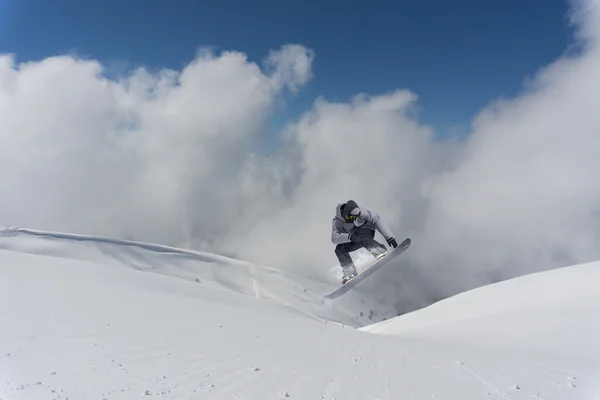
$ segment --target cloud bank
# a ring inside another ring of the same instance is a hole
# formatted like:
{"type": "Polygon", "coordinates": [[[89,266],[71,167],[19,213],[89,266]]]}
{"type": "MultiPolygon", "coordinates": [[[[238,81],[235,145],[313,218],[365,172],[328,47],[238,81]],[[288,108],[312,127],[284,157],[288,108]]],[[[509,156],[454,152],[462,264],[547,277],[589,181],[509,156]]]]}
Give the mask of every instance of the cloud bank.
{"type": "Polygon", "coordinates": [[[267,55],[262,68],[241,53],[201,51],[182,71],[166,70],[153,73],[141,68],[117,79],[108,79],[101,64],[64,55],[18,65],[13,55],[0,55],[0,224],[135,239],[218,252],[332,281],[336,261],[329,238],[331,222],[337,203],[350,199],[379,212],[399,238],[410,236],[414,241],[404,267],[370,283],[384,287],[377,290],[403,312],[466,289],[527,273],[600,258],[600,188],[597,177],[600,166],[600,74],[600,0],[574,2],[572,19],[578,31],[578,52],[566,54],[534,75],[516,98],[496,100],[477,115],[467,138],[457,141],[440,141],[431,128],[420,124],[413,111],[417,96],[405,88],[376,95],[359,94],[343,104],[320,99],[296,121],[290,122],[282,132],[285,144],[274,158],[252,152],[265,124],[286,91],[297,92],[310,82],[315,53],[300,45],[288,45],[267,55]]]}

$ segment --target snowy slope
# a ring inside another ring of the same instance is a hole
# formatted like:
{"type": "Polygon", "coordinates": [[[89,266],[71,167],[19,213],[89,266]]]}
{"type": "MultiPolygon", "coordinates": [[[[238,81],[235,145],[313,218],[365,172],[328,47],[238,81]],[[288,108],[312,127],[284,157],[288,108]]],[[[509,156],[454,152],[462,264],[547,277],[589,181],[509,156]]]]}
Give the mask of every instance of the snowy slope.
{"type": "Polygon", "coordinates": [[[5,230],[0,242],[0,400],[17,399],[331,399],[600,399],[600,352],[597,338],[600,326],[600,291],[594,288],[600,280],[600,263],[583,265],[523,277],[461,294],[419,311],[359,329],[328,322],[326,318],[343,318],[349,312],[321,303],[315,291],[327,284],[290,276],[221,257],[162,247],[47,233],[5,230]],[[284,289],[299,288],[290,295],[268,285],[286,283],[284,289]]]}
{"type": "Polygon", "coordinates": [[[354,292],[340,301],[330,302],[321,300],[323,294],[336,288],[339,280],[322,281],[213,254],[145,243],[80,235],[39,231],[12,227],[0,230],[0,249],[7,249],[29,253],[80,260],[156,273],[193,281],[205,286],[216,286],[258,298],[272,301],[313,318],[322,319],[356,327],[396,316],[392,308],[358,292],[354,292]]]}

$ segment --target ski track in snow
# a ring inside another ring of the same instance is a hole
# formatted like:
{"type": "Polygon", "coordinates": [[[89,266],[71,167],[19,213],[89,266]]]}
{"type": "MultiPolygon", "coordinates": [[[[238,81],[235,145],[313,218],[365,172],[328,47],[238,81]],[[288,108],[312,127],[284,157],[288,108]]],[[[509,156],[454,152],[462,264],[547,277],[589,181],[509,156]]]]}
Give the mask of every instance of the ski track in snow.
{"type": "Polygon", "coordinates": [[[355,291],[334,302],[323,302],[320,296],[330,290],[335,283],[319,282],[220,256],[146,244],[11,228],[0,233],[0,400],[61,399],[339,399],[600,399],[600,345],[597,337],[600,326],[600,263],[592,263],[526,276],[464,293],[415,312],[369,325],[368,310],[386,308],[355,291]]]}

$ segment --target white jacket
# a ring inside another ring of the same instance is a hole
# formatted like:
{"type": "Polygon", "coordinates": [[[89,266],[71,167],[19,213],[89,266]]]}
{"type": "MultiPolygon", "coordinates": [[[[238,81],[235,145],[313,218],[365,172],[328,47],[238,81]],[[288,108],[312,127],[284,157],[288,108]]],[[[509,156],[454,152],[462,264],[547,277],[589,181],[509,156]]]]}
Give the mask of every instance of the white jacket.
{"type": "Polygon", "coordinates": [[[344,204],[338,204],[336,208],[336,215],[333,219],[332,224],[331,240],[334,245],[350,242],[349,233],[358,228],[365,228],[380,232],[386,241],[394,237],[391,231],[388,227],[382,220],[378,214],[363,207],[359,207],[360,213],[358,217],[354,221],[348,222],[345,220],[341,213],[341,206],[344,204]]]}

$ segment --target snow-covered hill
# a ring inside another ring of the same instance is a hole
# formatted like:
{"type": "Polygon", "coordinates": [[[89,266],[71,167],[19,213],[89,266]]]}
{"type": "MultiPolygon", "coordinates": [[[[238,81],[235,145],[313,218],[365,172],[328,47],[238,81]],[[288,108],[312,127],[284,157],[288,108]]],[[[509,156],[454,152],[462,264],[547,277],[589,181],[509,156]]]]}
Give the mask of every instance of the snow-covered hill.
{"type": "Polygon", "coordinates": [[[6,228],[0,231],[0,249],[14,250],[26,253],[45,255],[91,262],[150,272],[193,281],[202,285],[216,287],[262,299],[271,301],[312,318],[336,322],[354,327],[358,327],[395,316],[395,310],[358,292],[354,292],[340,301],[328,302],[322,300],[322,293],[334,289],[333,282],[322,282],[314,279],[213,254],[138,242],[88,236],[14,228],[6,228]]]}
{"type": "Polygon", "coordinates": [[[531,275],[470,291],[418,311],[357,329],[369,322],[369,309],[385,314],[385,307],[356,292],[335,302],[324,302],[321,298],[333,285],[219,256],[147,244],[7,228],[0,235],[0,399],[284,399],[600,399],[600,346],[597,339],[600,326],[600,262],[531,275]]]}

